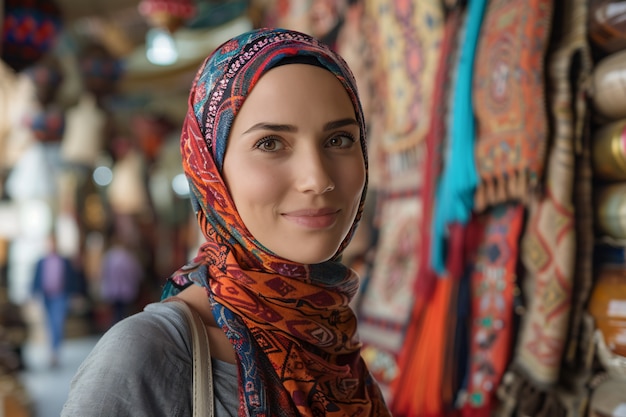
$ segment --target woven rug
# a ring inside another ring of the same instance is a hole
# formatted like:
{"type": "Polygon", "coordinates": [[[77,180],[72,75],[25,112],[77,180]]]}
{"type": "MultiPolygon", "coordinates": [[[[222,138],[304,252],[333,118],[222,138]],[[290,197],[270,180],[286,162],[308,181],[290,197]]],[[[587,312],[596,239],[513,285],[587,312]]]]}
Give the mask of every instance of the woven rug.
{"type": "MultiPolygon", "coordinates": [[[[503,411],[501,415],[511,415],[514,409],[527,415],[559,415],[563,410],[554,392],[558,383],[572,317],[580,324],[580,317],[572,314],[572,305],[576,301],[578,309],[586,294],[581,293],[574,297],[573,290],[576,276],[580,279],[579,291],[588,292],[592,254],[588,245],[591,240],[589,218],[578,218],[574,206],[575,199],[580,200],[581,194],[574,194],[576,177],[575,168],[577,149],[582,156],[585,115],[583,84],[589,72],[586,35],[587,5],[585,0],[576,0],[572,2],[561,2],[559,14],[561,31],[554,51],[549,58],[548,74],[551,87],[549,98],[554,136],[549,154],[546,175],[545,190],[542,194],[534,193],[531,197],[528,222],[523,239],[521,257],[526,270],[524,278],[524,293],[528,303],[522,323],[507,385],[502,389],[503,411]],[[581,238],[589,240],[577,247],[576,234],[578,230],[584,231],[581,238]],[[585,222],[576,226],[577,219],[585,222]],[[576,275],[576,267],[582,268],[576,275]]],[[[584,206],[581,215],[590,216],[589,208],[584,206]]],[[[584,188],[577,193],[586,193],[590,190],[584,188]]],[[[580,172],[589,168],[580,165],[580,172]]]]}
{"type": "Polygon", "coordinates": [[[388,386],[399,375],[398,356],[404,342],[404,332],[410,318],[412,304],[415,297],[414,290],[419,261],[415,254],[419,252],[419,244],[422,240],[421,231],[416,225],[420,224],[422,214],[419,194],[381,197],[380,205],[375,226],[378,234],[372,268],[365,277],[364,291],[360,297],[358,309],[360,339],[363,344],[362,354],[370,370],[378,381],[388,401],[391,397],[388,386]]]}
{"type": "MultiPolygon", "coordinates": [[[[454,52],[457,48],[457,39],[463,19],[463,12],[461,6],[451,10],[446,19],[444,34],[442,41],[439,67],[435,81],[435,87],[433,95],[433,106],[429,131],[426,137],[423,169],[422,204],[422,221],[420,226],[422,231],[423,241],[429,243],[420,245],[419,259],[421,259],[416,286],[416,299],[414,309],[421,310],[432,294],[437,276],[431,261],[432,224],[435,210],[435,193],[437,184],[442,168],[443,149],[445,145],[447,133],[446,124],[446,115],[449,108],[450,81],[456,60],[454,52]]],[[[415,313],[419,316],[419,312],[415,313]]]]}
{"type": "Polygon", "coordinates": [[[413,293],[411,312],[406,324],[403,345],[397,356],[397,368],[401,371],[391,385],[392,398],[391,407],[395,416],[437,416],[453,403],[456,392],[453,387],[456,382],[456,362],[451,360],[456,354],[454,341],[457,337],[454,323],[457,316],[456,302],[459,283],[449,277],[440,280],[429,263],[430,237],[435,187],[441,168],[442,149],[446,134],[445,118],[448,101],[450,73],[455,60],[452,52],[455,48],[462,15],[461,7],[450,11],[446,19],[433,97],[433,106],[429,131],[426,137],[423,170],[423,186],[421,190],[421,220],[417,226],[421,231],[421,244],[416,246],[419,261],[413,293]],[[421,377],[427,372],[429,376],[428,381],[421,377]]]}
{"type": "Polygon", "coordinates": [[[513,325],[513,310],[519,251],[519,239],[523,224],[525,211],[523,205],[511,203],[495,206],[473,220],[481,225],[484,231],[482,241],[478,247],[477,256],[471,274],[471,314],[469,367],[467,393],[467,399],[462,409],[462,416],[467,417],[490,416],[495,408],[496,399],[495,394],[497,388],[509,362],[511,341],[514,330],[513,325]]]}
{"type": "Polygon", "coordinates": [[[525,199],[529,189],[539,184],[544,168],[548,129],[545,105],[544,78],[544,58],[548,43],[553,0],[491,0],[488,5],[478,48],[474,78],[474,106],[477,122],[476,162],[480,180],[475,196],[475,210],[480,211],[489,205],[505,201],[525,199]]]}
{"type": "Polygon", "coordinates": [[[439,58],[444,19],[443,8],[439,0],[425,0],[417,2],[408,0],[374,0],[364,3],[367,20],[373,24],[367,36],[371,39],[375,62],[372,69],[375,89],[373,95],[376,101],[370,120],[372,165],[381,164],[382,169],[375,170],[371,179],[374,186],[381,185],[387,190],[401,191],[414,188],[419,178],[415,173],[423,157],[420,147],[429,129],[434,84],[439,58]]]}

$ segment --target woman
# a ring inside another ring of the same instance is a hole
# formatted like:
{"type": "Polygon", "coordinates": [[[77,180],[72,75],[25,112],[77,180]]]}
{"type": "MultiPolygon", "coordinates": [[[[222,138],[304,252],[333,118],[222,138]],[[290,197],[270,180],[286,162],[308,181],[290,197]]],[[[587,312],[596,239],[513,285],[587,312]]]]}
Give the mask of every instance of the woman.
{"type": "MultiPolygon", "coordinates": [[[[178,296],[200,313],[207,327],[213,363],[216,416],[390,416],[379,389],[360,356],[355,317],[348,304],[358,289],[358,276],[340,262],[340,256],[352,236],[361,214],[367,182],[365,128],[355,82],[344,61],[323,44],[301,33],[279,29],[260,29],[238,36],[219,47],[202,65],[193,84],[181,138],[183,166],[190,185],[193,207],[206,240],[193,263],[182,268],[169,279],[162,297],[178,296]]],[[[182,316],[170,303],[155,303],[119,323],[106,333],[76,374],[62,416],[116,415],[176,416],[191,415],[191,359],[188,330],[182,316]]]]}

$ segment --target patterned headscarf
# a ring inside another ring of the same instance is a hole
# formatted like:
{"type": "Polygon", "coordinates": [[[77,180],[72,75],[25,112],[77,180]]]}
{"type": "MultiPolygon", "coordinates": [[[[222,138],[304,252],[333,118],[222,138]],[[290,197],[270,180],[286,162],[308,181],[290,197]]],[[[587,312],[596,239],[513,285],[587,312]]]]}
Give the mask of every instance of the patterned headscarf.
{"type": "Polygon", "coordinates": [[[364,121],[355,81],[345,62],[325,45],[302,33],[281,29],[258,29],[239,36],[225,43],[206,59],[197,74],[189,97],[189,109],[182,128],[181,147],[184,171],[189,179],[192,203],[199,224],[206,239],[194,261],[180,270],[169,279],[163,294],[164,299],[193,284],[205,286],[215,319],[235,348],[239,373],[240,416],[390,416],[379,389],[361,358],[356,318],[349,305],[359,286],[357,274],[339,262],[341,253],[350,240],[361,215],[365,193],[364,188],[355,223],[333,258],[321,264],[304,265],[281,258],[264,248],[247,230],[237,211],[221,175],[227,141],[233,121],[246,98],[264,73],[279,65],[310,60],[335,75],[350,96],[360,127],[364,162],[367,167],[364,121]]]}

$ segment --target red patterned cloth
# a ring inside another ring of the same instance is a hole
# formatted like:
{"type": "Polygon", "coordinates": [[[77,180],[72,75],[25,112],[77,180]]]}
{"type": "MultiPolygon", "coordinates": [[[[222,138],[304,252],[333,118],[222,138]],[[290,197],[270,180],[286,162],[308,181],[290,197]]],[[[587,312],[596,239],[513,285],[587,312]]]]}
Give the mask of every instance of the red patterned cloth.
{"type": "Polygon", "coordinates": [[[526,198],[528,189],[538,184],[543,173],[548,131],[545,103],[544,80],[544,57],[549,39],[553,0],[492,0],[488,4],[477,55],[474,77],[474,105],[477,121],[476,163],[480,178],[480,183],[476,192],[476,210],[480,211],[490,204],[526,198]]]}
{"type": "MultiPolygon", "coordinates": [[[[545,181],[545,191],[531,196],[527,223],[522,242],[521,258],[525,268],[523,291],[528,302],[517,339],[517,345],[508,375],[499,395],[503,404],[501,416],[522,415],[545,416],[565,415],[572,407],[559,392],[563,364],[572,364],[573,357],[565,355],[568,337],[575,337],[582,333],[575,326],[582,321],[579,313],[572,314],[572,307],[583,308],[585,295],[589,293],[593,238],[590,219],[581,216],[590,215],[589,206],[591,198],[589,180],[579,175],[586,168],[582,152],[577,160],[577,151],[590,152],[583,145],[584,126],[587,120],[585,90],[591,67],[587,33],[588,1],[575,0],[561,5],[561,10],[554,15],[560,19],[553,50],[549,58],[548,77],[551,88],[548,102],[551,110],[553,134],[549,151],[545,181]],[[574,200],[588,199],[582,206],[575,206],[574,200]]],[[[575,373],[568,373],[568,395],[585,403],[586,383],[575,373]]],[[[585,372],[584,365],[589,359],[581,358],[577,372],[585,372]]],[[[584,353],[589,353],[583,338],[579,338],[584,353]]],[[[576,349],[576,342],[569,347],[576,349]]]]}
{"type": "Polygon", "coordinates": [[[508,204],[495,206],[473,220],[472,233],[482,235],[482,241],[479,245],[471,275],[472,318],[470,331],[471,339],[467,393],[467,400],[462,410],[463,417],[489,417],[495,409],[495,393],[509,362],[513,330],[513,310],[519,250],[519,240],[524,218],[524,207],[518,204],[508,204]]]}
{"type": "MultiPolygon", "coordinates": [[[[446,18],[433,94],[433,107],[431,111],[430,129],[426,137],[426,156],[422,169],[424,176],[420,204],[415,211],[415,219],[419,226],[414,230],[419,230],[420,239],[415,246],[415,253],[411,256],[417,260],[418,269],[409,269],[413,275],[414,286],[411,292],[413,303],[408,315],[405,319],[406,327],[403,348],[395,350],[391,356],[395,374],[389,379],[392,388],[389,397],[395,417],[438,416],[451,403],[444,393],[445,389],[444,385],[452,378],[445,368],[446,363],[451,363],[446,353],[446,346],[451,345],[451,338],[448,332],[454,329],[453,319],[455,316],[452,305],[458,282],[450,277],[440,279],[433,270],[429,261],[432,214],[436,182],[441,170],[441,150],[445,136],[445,110],[447,106],[448,88],[456,40],[462,19],[462,10],[456,7],[446,18]],[[429,375],[429,379],[424,379],[422,375],[429,375]]],[[[383,217],[385,223],[391,221],[387,217],[383,217]]]]}

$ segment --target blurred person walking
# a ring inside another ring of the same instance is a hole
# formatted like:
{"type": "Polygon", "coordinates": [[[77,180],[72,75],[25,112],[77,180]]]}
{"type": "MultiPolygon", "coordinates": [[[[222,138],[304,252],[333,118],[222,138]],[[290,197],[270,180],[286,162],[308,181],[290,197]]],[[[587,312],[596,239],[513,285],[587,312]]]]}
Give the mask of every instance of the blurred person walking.
{"type": "Polygon", "coordinates": [[[69,258],[59,253],[55,236],[50,236],[48,240],[48,252],[36,263],[32,290],[33,296],[41,296],[46,315],[46,325],[48,332],[50,347],[50,366],[55,367],[59,365],[59,355],[62,342],[64,338],[65,324],[69,310],[70,296],[79,292],[79,274],[69,258]]]}
{"type": "Polygon", "coordinates": [[[100,294],[103,300],[108,303],[112,309],[112,320],[110,325],[114,324],[126,317],[132,312],[131,308],[138,298],[141,282],[143,279],[143,267],[139,259],[128,242],[120,237],[114,236],[110,246],[104,255],[101,266],[101,277],[100,294]]]}

